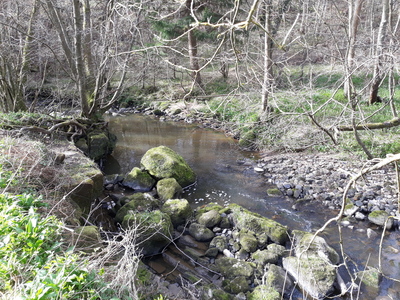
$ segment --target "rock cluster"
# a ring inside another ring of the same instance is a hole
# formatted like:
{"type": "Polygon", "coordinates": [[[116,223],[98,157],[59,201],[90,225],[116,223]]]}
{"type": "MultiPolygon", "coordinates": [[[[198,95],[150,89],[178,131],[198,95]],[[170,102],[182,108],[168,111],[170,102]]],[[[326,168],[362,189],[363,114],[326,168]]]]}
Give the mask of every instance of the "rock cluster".
{"type": "MultiPolygon", "coordinates": [[[[318,153],[310,154],[296,154],[271,155],[260,159],[255,167],[271,183],[275,184],[283,195],[298,199],[320,202],[332,209],[341,208],[343,201],[343,194],[346,186],[352,177],[365,167],[373,165],[373,161],[367,163],[355,160],[342,159],[318,153]]],[[[345,200],[345,215],[360,220],[367,220],[381,227],[389,216],[398,216],[398,205],[396,197],[396,177],[394,167],[388,166],[367,174],[359,180],[348,191],[345,200]],[[383,216],[383,221],[369,216],[373,211],[372,216],[377,215],[383,216]]],[[[276,190],[271,189],[269,194],[276,194],[276,190]]],[[[394,223],[389,221],[389,229],[394,223]]]]}
{"type": "Polygon", "coordinates": [[[235,204],[224,207],[212,203],[193,211],[187,200],[180,198],[182,190],[180,183],[187,185],[193,183],[195,177],[191,170],[181,158],[169,148],[162,146],[148,150],[141,162],[141,168],[135,168],[125,176],[114,175],[106,178],[105,185],[115,204],[110,206],[115,212],[114,220],[120,224],[125,231],[135,227],[138,233],[136,241],[143,255],[149,256],[161,253],[165,261],[175,266],[184,280],[194,284],[200,281],[203,299],[232,299],[241,295],[246,299],[262,299],[266,294],[272,299],[279,299],[283,296],[293,293],[294,287],[292,278],[297,282],[299,287],[314,298],[319,298],[331,294],[335,290],[336,278],[336,266],[339,262],[339,257],[335,251],[327,245],[324,239],[305,232],[297,232],[295,238],[286,227],[275,221],[261,216],[235,204]],[[130,195],[118,195],[115,191],[117,185],[135,191],[130,195]],[[290,249],[295,249],[295,256],[291,255],[290,249]],[[289,240],[298,240],[293,246],[289,240]]]}

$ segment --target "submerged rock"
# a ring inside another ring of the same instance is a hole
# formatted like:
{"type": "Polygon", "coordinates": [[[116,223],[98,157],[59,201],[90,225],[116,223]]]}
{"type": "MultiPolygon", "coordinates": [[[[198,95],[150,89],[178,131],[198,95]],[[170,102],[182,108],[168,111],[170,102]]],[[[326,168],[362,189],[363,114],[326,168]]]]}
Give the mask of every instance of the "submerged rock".
{"type": "Polygon", "coordinates": [[[196,176],[194,172],[181,156],[171,149],[165,146],[160,146],[148,150],[144,155],[141,160],[141,166],[147,170],[151,175],[159,179],[168,178],[175,178],[181,187],[185,187],[195,182],[196,180],[196,176]]]}

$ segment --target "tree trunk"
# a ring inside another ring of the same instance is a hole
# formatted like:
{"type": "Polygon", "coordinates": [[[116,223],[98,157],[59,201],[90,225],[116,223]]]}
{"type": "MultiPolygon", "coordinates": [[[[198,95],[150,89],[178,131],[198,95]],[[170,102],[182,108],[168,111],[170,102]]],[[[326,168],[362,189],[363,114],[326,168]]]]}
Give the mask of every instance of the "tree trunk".
{"type": "Polygon", "coordinates": [[[74,44],[76,71],[77,69],[76,77],[76,81],[79,93],[81,103],[82,117],[89,117],[90,107],[90,98],[86,83],[85,64],[84,65],[83,50],[82,39],[83,25],[81,13],[80,8],[80,0],[73,0],[74,26],[74,37],[75,39],[74,44]]]}
{"type": "Polygon", "coordinates": [[[270,35],[272,34],[271,25],[271,11],[272,7],[271,4],[271,0],[265,2],[264,6],[265,12],[265,22],[264,45],[264,71],[262,89],[262,112],[266,112],[268,108],[268,104],[269,94],[273,84],[273,78],[272,67],[273,63],[272,59],[273,47],[273,42],[270,35]]]}
{"type": "Polygon", "coordinates": [[[377,102],[380,102],[380,99],[378,97],[379,88],[384,77],[382,73],[383,48],[384,40],[386,36],[387,28],[389,13],[389,0],[382,0],[382,13],[381,20],[378,33],[376,49],[375,54],[375,59],[373,77],[371,83],[369,102],[370,105],[377,102]]]}
{"type": "Polygon", "coordinates": [[[349,26],[348,47],[346,55],[346,78],[344,86],[344,92],[346,96],[350,99],[353,97],[354,89],[352,78],[352,76],[354,61],[356,45],[357,35],[360,18],[360,14],[362,6],[364,0],[355,0],[355,4],[353,1],[349,2],[349,26]]]}
{"type": "Polygon", "coordinates": [[[189,53],[190,65],[192,70],[192,77],[198,86],[202,87],[202,81],[201,76],[199,70],[200,68],[197,55],[197,40],[192,29],[188,33],[188,45],[189,53]]]}

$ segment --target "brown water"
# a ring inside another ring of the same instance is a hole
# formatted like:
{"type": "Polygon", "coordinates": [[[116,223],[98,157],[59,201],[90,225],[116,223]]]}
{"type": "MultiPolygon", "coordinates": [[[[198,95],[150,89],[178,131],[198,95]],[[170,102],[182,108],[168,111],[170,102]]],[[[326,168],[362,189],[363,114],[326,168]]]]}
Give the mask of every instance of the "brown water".
{"type": "MultiPolygon", "coordinates": [[[[127,173],[134,167],[140,165],[140,159],[147,150],[153,147],[164,145],[169,147],[179,153],[189,164],[198,176],[197,184],[186,191],[184,197],[194,206],[215,202],[224,205],[231,203],[236,203],[262,215],[273,219],[293,229],[311,231],[316,230],[337,213],[314,203],[302,206],[298,211],[292,210],[293,200],[277,197],[267,197],[266,190],[269,186],[263,176],[253,171],[253,164],[259,154],[255,152],[244,152],[239,150],[236,141],[227,137],[222,133],[200,127],[196,125],[176,122],[162,122],[152,117],[135,114],[121,117],[107,117],[112,132],[117,135],[118,141],[113,153],[114,161],[110,160],[106,168],[109,173],[127,173]]],[[[381,236],[368,240],[365,230],[368,228],[366,222],[358,222],[355,227],[359,230],[343,229],[343,241],[346,254],[354,263],[350,263],[352,271],[358,266],[362,270],[366,265],[378,267],[378,250],[381,236]]],[[[386,235],[383,245],[382,268],[387,275],[400,279],[400,236],[398,231],[392,231],[386,235]]],[[[396,285],[389,280],[383,279],[379,293],[374,293],[363,289],[359,299],[374,299],[379,295],[386,295],[396,289],[396,285]]],[[[338,230],[336,226],[331,226],[326,231],[323,237],[335,248],[339,250],[338,230]]],[[[380,235],[380,229],[372,228],[380,235]]]]}

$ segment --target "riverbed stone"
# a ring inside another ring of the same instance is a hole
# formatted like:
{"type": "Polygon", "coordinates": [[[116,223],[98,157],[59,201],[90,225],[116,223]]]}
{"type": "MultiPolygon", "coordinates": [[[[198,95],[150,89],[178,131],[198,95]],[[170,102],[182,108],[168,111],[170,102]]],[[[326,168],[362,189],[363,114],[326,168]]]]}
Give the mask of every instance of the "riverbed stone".
{"type": "Polygon", "coordinates": [[[143,255],[147,256],[159,254],[172,240],[173,226],[169,216],[159,210],[155,210],[148,212],[130,212],[129,214],[125,215],[121,226],[126,230],[134,229],[137,228],[136,241],[139,249],[143,255]]]}
{"type": "Polygon", "coordinates": [[[208,228],[205,226],[201,224],[196,223],[192,223],[189,227],[189,231],[190,235],[196,239],[198,241],[202,242],[206,242],[210,241],[214,238],[215,234],[208,228]]]}
{"type": "Polygon", "coordinates": [[[158,195],[161,200],[165,201],[169,199],[176,199],[181,197],[183,190],[182,188],[176,180],[175,178],[166,178],[158,181],[156,186],[157,192],[158,195]]]}
{"type": "Polygon", "coordinates": [[[253,213],[236,204],[231,204],[228,206],[232,211],[231,215],[232,221],[235,226],[240,229],[247,229],[254,232],[256,235],[265,233],[269,238],[271,240],[276,243],[283,244],[288,240],[287,228],[279,223],[273,220],[263,217],[259,214],[253,213]]]}
{"type": "Polygon", "coordinates": [[[299,257],[290,256],[290,257],[283,258],[283,267],[294,279],[298,284],[301,289],[311,297],[315,299],[322,299],[332,293],[334,289],[334,284],[336,280],[336,267],[319,256],[305,256],[303,255],[299,257]]]}
{"type": "Polygon", "coordinates": [[[393,226],[393,218],[389,218],[390,215],[385,211],[381,210],[377,210],[372,212],[368,215],[368,220],[372,223],[382,227],[385,226],[386,221],[387,223],[386,227],[389,231],[393,226]]]}
{"type": "Polygon", "coordinates": [[[220,223],[222,218],[219,212],[218,211],[213,209],[200,215],[199,214],[197,219],[199,224],[201,224],[209,228],[213,227],[219,224],[220,223]]]}
{"type": "Polygon", "coordinates": [[[215,261],[217,268],[222,275],[227,279],[233,279],[239,276],[243,276],[244,277],[248,280],[252,278],[254,273],[254,270],[252,266],[249,262],[243,261],[235,258],[227,257],[221,257],[223,258],[219,258],[215,261]]]}
{"type": "Polygon", "coordinates": [[[117,212],[115,218],[114,218],[116,222],[122,222],[125,216],[126,215],[131,212],[150,210],[152,210],[159,207],[159,201],[150,195],[149,194],[141,193],[135,193],[135,194],[126,197],[126,198],[127,199],[123,201],[128,202],[128,203],[122,206],[117,212]]]}
{"type": "Polygon", "coordinates": [[[175,178],[181,187],[185,187],[195,182],[196,180],[196,176],[194,172],[181,156],[171,149],[165,146],[161,146],[152,148],[147,151],[142,158],[140,163],[142,167],[148,171],[151,175],[159,179],[168,178],[175,178]]]}
{"type": "Polygon", "coordinates": [[[247,300],[281,300],[281,296],[279,292],[274,289],[273,287],[266,285],[259,285],[254,288],[254,289],[248,296],[247,300]]]}
{"type": "Polygon", "coordinates": [[[168,199],[163,205],[161,209],[164,213],[166,213],[170,216],[173,226],[176,227],[180,225],[185,224],[192,215],[193,211],[189,203],[186,199],[168,199]]]}
{"type": "Polygon", "coordinates": [[[156,183],[155,178],[151,177],[149,173],[140,169],[140,168],[135,167],[127,174],[122,182],[122,185],[129,188],[139,192],[147,192],[151,190],[155,185],[156,183]]]}

